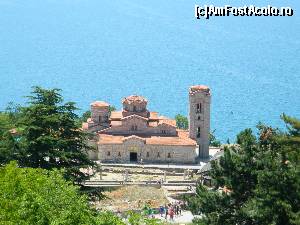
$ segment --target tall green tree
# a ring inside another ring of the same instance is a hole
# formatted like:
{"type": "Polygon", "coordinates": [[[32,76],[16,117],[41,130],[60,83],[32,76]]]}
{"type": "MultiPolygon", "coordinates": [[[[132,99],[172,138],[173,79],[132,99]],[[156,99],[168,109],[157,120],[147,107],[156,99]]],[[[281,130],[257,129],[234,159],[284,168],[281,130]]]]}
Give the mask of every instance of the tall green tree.
{"type": "Polygon", "coordinates": [[[21,108],[21,119],[18,125],[23,127],[20,137],[20,154],[19,163],[23,166],[44,168],[45,169],[61,168],[65,169],[65,175],[67,179],[72,179],[75,181],[81,181],[88,177],[87,168],[95,164],[88,159],[86,151],[93,149],[87,143],[87,134],[83,133],[77,126],[76,122],[78,117],[75,113],[76,108],[73,102],[63,103],[63,98],[60,93],[60,89],[45,89],[38,87],[34,87],[31,96],[28,96],[29,101],[28,106],[21,108]]]}
{"type": "Polygon", "coordinates": [[[279,132],[267,126],[260,126],[260,139],[262,151],[259,152],[258,158],[258,162],[264,165],[264,169],[258,173],[258,182],[255,191],[255,198],[252,198],[248,205],[246,205],[245,210],[252,218],[260,224],[284,224],[289,225],[296,224],[300,224],[300,164],[299,160],[300,152],[300,120],[282,114],[282,118],[286,124],[289,132],[279,132]]]}
{"type": "Polygon", "coordinates": [[[283,132],[261,124],[259,124],[259,137],[257,138],[253,134],[251,129],[246,129],[237,136],[237,145],[225,148],[223,157],[217,162],[212,162],[212,169],[210,173],[213,183],[213,189],[209,189],[201,184],[197,187],[197,191],[196,196],[190,199],[190,206],[193,212],[202,214],[202,218],[194,222],[198,224],[264,224],[285,225],[299,224],[300,194],[300,175],[299,160],[300,142],[298,142],[300,136],[300,132],[299,120],[283,115],[282,117],[288,128],[288,132],[283,132]]]}

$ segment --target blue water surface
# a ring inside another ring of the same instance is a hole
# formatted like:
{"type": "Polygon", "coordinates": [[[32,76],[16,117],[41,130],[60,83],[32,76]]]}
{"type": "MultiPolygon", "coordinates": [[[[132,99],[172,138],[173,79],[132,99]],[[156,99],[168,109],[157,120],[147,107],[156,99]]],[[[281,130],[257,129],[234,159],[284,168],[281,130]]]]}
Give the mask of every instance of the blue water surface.
{"type": "Polygon", "coordinates": [[[104,100],[121,109],[121,98],[131,94],[140,94],[148,98],[150,109],[173,118],[178,113],[187,114],[188,94],[188,86],[195,84],[205,84],[212,88],[212,127],[217,137],[224,141],[228,138],[234,140],[235,134],[244,128],[253,127],[260,121],[275,126],[282,127],[280,116],[282,112],[300,118],[300,22],[299,18],[300,2],[295,0],[271,0],[267,2],[259,0],[245,1],[235,0],[229,1],[159,0],[0,0],[0,110],[4,110],[8,102],[12,101],[23,104],[26,100],[23,96],[28,95],[32,86],[39,85],[48,88],[61,88],[66,101],[75,101],[82,110],[87,110],[91,101],[104,100]],[[194,4],[202,5],[207,4],[241,6],[248,4],[283,6],[292,6],[296,14],[292,17],[215,17],[208,20],[195,20],[194,15],[194,4]]]}

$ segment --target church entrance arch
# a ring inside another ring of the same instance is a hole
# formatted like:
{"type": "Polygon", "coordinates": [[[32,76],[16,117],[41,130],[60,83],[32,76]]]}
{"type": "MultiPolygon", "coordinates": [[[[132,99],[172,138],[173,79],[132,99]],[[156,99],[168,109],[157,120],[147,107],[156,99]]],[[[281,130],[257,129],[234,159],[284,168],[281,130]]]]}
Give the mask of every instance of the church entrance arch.
{"type": "Polygon", "coordinates": [[[137,152],[130,152],[130,162],[137,162],[138,158],[137,156],[137,152]]]}

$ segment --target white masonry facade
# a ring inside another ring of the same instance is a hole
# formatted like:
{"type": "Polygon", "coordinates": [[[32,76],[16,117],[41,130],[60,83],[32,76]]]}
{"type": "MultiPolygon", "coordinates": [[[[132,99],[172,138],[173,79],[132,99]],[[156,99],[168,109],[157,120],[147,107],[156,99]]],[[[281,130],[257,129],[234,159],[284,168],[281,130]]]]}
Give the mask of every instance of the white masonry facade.
{"type": "Polygon", "coordinates": [[[187,163],[191,164],[196,162],[197,158],[207,158],[209,154],[210,111],[211,97],[210,89],[206,86],[202,85],[197,85],[189,88],[189,130],[182,130],[177,128],[175,120],[160,115],[156,112],[152,112],[148,111],[147,106],[148,101],[144,97],[135,95],[127,97],[122,100],[123,108],[121,111],[114,111],[110,112],[110,105],[102,101],[98,101],[91,103],[91,117],[82,126],[83,130],[93,134],[93,139],[90,140],[90,144],[94,146],[95,150],[88,153],[90,159],[105,162],[127,163],[132,162],[155,163],[187,163]]]}

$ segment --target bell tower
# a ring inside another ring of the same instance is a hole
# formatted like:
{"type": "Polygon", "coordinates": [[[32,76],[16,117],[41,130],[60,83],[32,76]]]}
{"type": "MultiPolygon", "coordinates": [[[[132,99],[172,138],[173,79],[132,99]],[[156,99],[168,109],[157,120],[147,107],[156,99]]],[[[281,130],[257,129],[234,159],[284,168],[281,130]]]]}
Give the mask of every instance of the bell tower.
{"type": "Polygon", "coordinates": [[[202,85],[198,85],[196,86],[191,86],[189,90],[189,137],[197,142],[199,149],[199,158],[209,158],[209,145],[210,123],[210,110],[211,96],[209,87],[202,85]]]}
{"type": "Polygon", "coordinates": [[[91,120],[96,124],[105,127],[110,126],[108,125],[109,121],[109,113],[110,115],[109,108],[109,104],[105,102],[100,101],[96,101],[96,102],[91,103],[91,120]]]}

